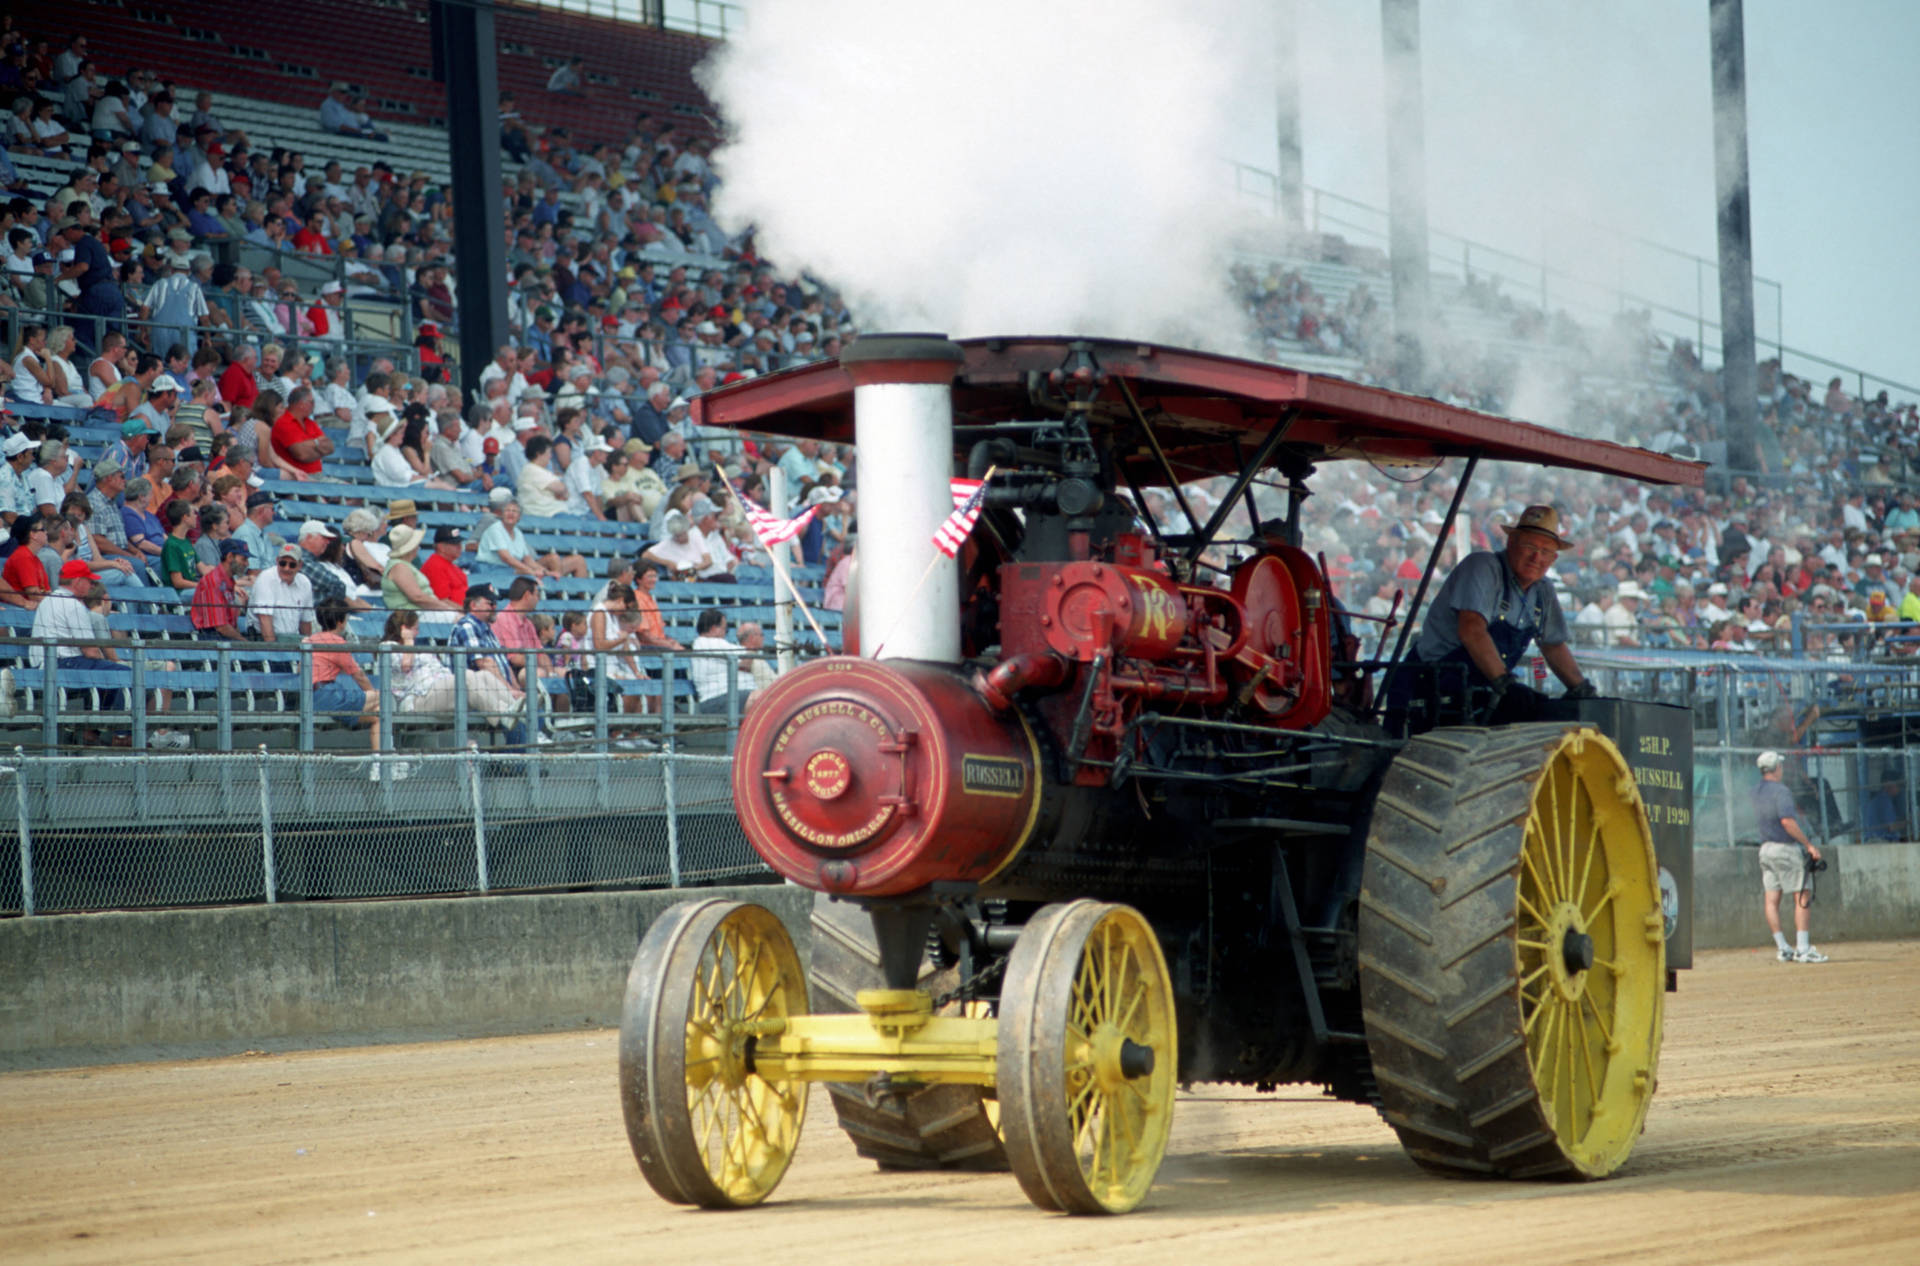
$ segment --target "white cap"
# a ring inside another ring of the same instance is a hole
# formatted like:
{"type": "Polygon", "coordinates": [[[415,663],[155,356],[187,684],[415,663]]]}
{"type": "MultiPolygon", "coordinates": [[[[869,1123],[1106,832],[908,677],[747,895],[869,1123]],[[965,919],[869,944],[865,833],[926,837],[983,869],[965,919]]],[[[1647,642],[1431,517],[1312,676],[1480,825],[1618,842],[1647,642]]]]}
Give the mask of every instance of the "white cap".
{"type": "Polygon", "coordinates": [[[516,435],[530,429],[537,429],[540,424],[537,419],[523,415],[514,419],[513,428],[516,435]]]}
{"type": "Polygon", "coordinates": [[[318,292],[321,296],[340,293],[344,290],[342,283],[336,280],[331,280],[321,285],[318,292]]]}
{"type": "Polygon", "coordinates": [[[703,335],[715,335],[720,333],[719,327],[712,320],[703,320],[696,327],[696,333],[703,335]]]}
{"type": "Polygon", "coordinates": [[[1620,584],[1616,592],[1616,597],[1621,599],[1630,598],[1645,601],[1649,596],[1634,580],[1627,580],[1620,584]]]}
{"type": "Polygon", "coordinates": [[[150,395],[168,391],[178,392],[183,390],[182,386],[169,374],[163,372],[155,378],[150,389],[150,395]]]}
{"type": "Polygon", "coordinates": [[[5,439],[4,443],[0,443],[0,452],[10,458],[35,447],[34,442],[23,433],[16,432],[5,439]]]}
{"type": "Polygon", "coordinates": [[[336,535],[326,524],[316,519],[308,519],[301,524],[297,532],[298,537],[317,536],[327,539],[335,539],[336,535]]]}
{"type": "Polygon", "coordinates": [[[1756,765],[1762,772],[1769,772],[1780,767],[1784,764],[1784,757],[1777,751],[1768,750],[1759,754],[1756,759],[1756,765]]]}
{"type": "Polygon", "coordinates": [[[384,397],[377,395],[371,395],[365,406],[365,411],[370,415],[381,413],[390,413],[394,411],[391,402],[384,397]]]}

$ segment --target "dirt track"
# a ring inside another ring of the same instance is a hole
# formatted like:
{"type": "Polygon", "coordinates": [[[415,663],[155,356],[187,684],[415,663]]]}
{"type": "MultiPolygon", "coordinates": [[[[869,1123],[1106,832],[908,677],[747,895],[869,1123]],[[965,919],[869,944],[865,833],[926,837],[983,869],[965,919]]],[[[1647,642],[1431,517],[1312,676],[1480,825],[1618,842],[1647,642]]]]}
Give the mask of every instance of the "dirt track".
{"type": "Polygon", "coordinates": [[[1864,1262],[1887,1266],[1920,1260],[1920,943],[1843,945],[1825,967],[1783,967],[1759,952],[1710,952],[1669,1002],[1668,1037],[1648,1132],[1622,1177],[1593,1185],[1459,1183],[1419,1174],[1371,1112],[1346,1105],[1200,1092],[1179,1104],[1170,1158],[1145,1210],[1115,1221],[1071,1219],[1032,1210],[1010,1176],[881,1176],[853,1155],[817,1094],[799,1155],[774,1204],[747,1213],[707,1214],[661,1204],[644,1185],[628,1151],[613,1088],[615,1036],[609,1031],[0,1076],[0,1240],[10,1261],[45,1262],[273,1261],[628,1262],[991,1260],[1234,1260],[1442,1262],[1864,1262]]]}

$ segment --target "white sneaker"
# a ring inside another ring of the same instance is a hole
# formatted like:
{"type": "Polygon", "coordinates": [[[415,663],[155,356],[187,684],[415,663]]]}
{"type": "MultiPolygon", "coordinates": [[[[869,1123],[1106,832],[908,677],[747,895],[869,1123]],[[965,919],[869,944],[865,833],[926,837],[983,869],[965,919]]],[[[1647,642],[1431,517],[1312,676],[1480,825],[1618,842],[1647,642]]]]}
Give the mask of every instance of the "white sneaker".
{"type": "Polygon", "coordinates": [[[1793,956],[1793,961],[1797,963],[1824,963],[1830,961],[1828,956],[1817,949],[1817,947],[1810,946],[1807,948],[1796,951],[1793,956]]]}
{"type": "Polygon", "coordinates": [[[191,746],[191,738],[187,733],[160,728],[149,735],[148,746],[153,749],[182,750],[191,746]]]}
{"type": "Polygon", "coordinates": [[[1795,951],[1791,948],[1782,946],[1778,948],[1777,955],[1779,962],[1788,963],[1795,961],[1795,951]]]}

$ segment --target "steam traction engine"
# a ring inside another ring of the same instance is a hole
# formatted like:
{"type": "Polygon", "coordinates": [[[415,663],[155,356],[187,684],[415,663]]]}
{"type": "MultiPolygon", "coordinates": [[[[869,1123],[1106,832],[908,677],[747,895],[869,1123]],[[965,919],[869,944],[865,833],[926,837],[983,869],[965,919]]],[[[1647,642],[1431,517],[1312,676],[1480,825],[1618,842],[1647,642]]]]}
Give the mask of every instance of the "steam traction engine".
{"type": "Polygon", "coordinates": [[[1488,456],[1697,483],[1698,467],[1329,379],[1172,349],[1113,342],[863,337],[841,358],[702,397],[702,422],[857,442],[862,533],[846,655],[805,663],[756,695],[740,730],[733,794],[749,840],[777,873],[817,895],[811,973],[770,911],[717,899],[679,904],[647,932],[628,979],[620,1078],[629,1136],[644,1176],[665,1199],[716,1207],[753,1205],[774,1189],[793,1154],[812,1081],[826,1082],[842,1128],[882,1167],[1010,1168],[1036,1205],[1073,1212],[1124,1212],[1142,1200],[1163,1158],[1178,1084],[1317,1082],[1338,1098],[1375,1104],[1422,1166],[1461,1174],[1603,1176],[1627,1159],[1653,1094],[1668,964],[1685,965],[1684,901],[1663,901],[1664,879],[1690,860],[1690,831],[1652,832],[1634,771],[1613,740],[1661,729],[1667,719],[1615,700],[1566,722],[1391,735],[1367,706],[1366,673],[1316,560],[1297,546],[1307,476],[1320,461],[1488,456]],[[1232,495],[1187,533],[1162,536],[1125,494],[1233,474],[1232,495]],[[1225,518],[1257,479],[1286,490],[1289,511],[1229,566],[1206,557],[1225,518]],[[957,467],[989,480],[984,515],[958,560],[928,566],[957,467]]]}

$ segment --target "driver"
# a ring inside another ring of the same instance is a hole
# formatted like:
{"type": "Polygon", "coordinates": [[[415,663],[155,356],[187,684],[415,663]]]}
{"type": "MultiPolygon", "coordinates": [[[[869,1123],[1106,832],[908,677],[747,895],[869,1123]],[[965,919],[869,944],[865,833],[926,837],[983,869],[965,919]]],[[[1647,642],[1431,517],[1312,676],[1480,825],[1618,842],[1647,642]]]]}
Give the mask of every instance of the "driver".
{"type": "MultiPolygon", "coordinates": [[[[1454,569],[1433,599],[1409,660],[1418,665],[1466,665],[1465,677],[1470,686],[1493,689],[1492,701],[1480,718],[1505,722],[1539,719],[1540,695],[1515,680],[1511,670],[1536,641],[1547,664],[1566,686],[1568,699],[1594,698],[1596,690],[1586,681],[1568,645],[1567,624],[1548,571],[1560,551],[1572,544],[1560,535],[1559,515],[1552,505],[1528,505],[1514,524],[1502,525],[1508,533],[1504,552],[1474,551],[1454,569]]],[[[1441,674],[1441,693],[1462,678],[1441,674]]]]}

